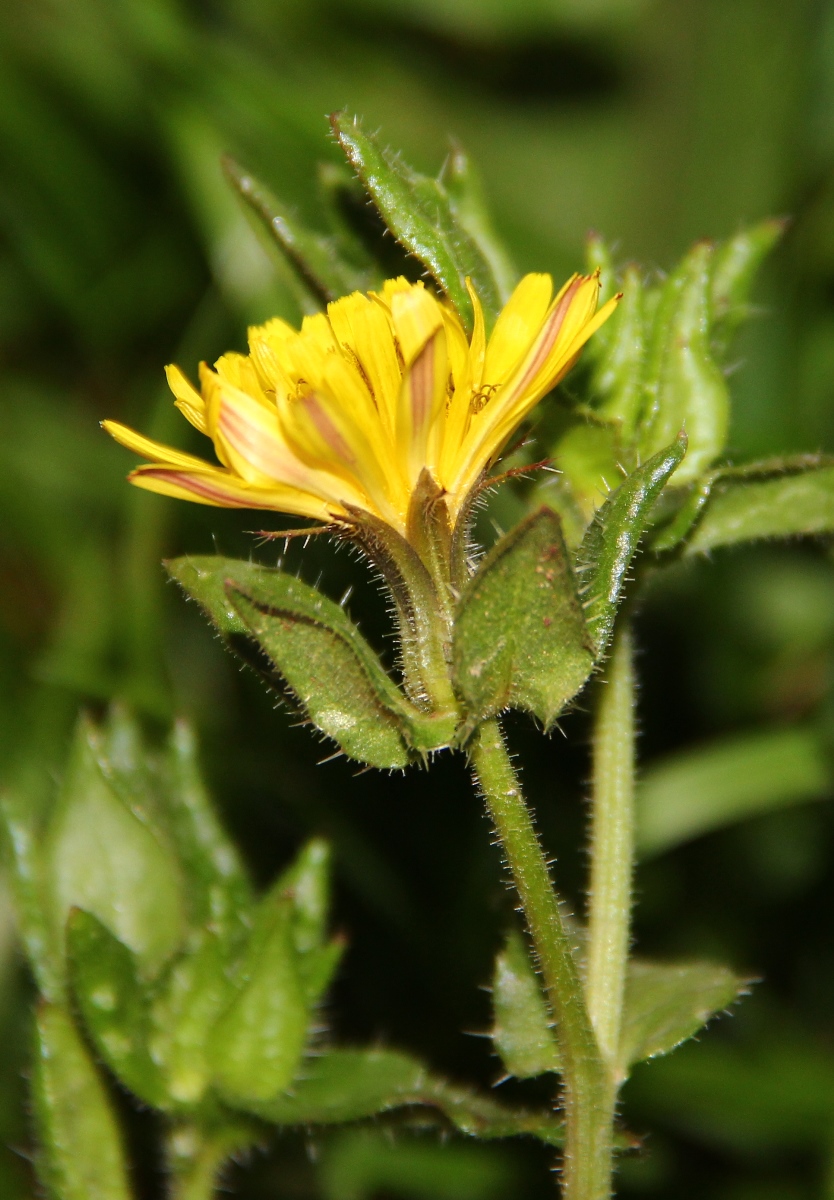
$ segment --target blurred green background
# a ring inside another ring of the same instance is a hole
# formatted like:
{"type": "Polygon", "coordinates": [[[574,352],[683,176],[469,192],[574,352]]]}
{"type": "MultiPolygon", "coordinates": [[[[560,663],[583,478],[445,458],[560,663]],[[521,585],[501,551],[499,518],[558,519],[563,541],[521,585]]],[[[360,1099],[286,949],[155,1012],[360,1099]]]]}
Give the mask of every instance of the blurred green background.
{"type": "MultiPolygon", "coordinates": [[[[788,213],[794,221],[757,290],[758,315],[738,343],[732,451],[738,461],[780,452],[834,450],[834,4],[819,0],[149,0],[12,0],[0,7],[0,757],[3,779],[29,789],[34,803],[51,788],[77,707],[126,698],[158,733],[175,711],[195,718],[212,789],[258,880],[267,882],[311,831],[333,839],[338,877],[336,919],[351,941],[329,1011],[335,1037],[409,1047],[452,1076],[489,1086],[500,1072],[479,1032],[490,1023],[485,983],[512,905],[461,758],[440,761],[432,777],[357,775],[344,760],[316,766],[323,749],[226,656],[196,612],[164,581],[160,558],[185,551],[250,554],[261,519],[141,495],[122,482],[131,459],[97,429],[105,415],[198,450],[164,386],[162,364],[175,359],[193,376],[198,361],[244,345],[246,323],[278,313],[297,317],[289,292],[224,185],[217,158],[229,150],[315,224],[319,161],[336,161],[324,116],[338,107],[357,111],[420,169],[437,171],[455,134],[479,163],[498,227],[521,268],[567,273],[581,265],[583,234],[595,227],[615,242],[618,258],[662,271],[697,237],[723,237],[759,217],[788,213]]],[[[657,580],[640,614],[642,751],[657,808],[672,789],[706,806],[697,831],[668,837],[638,871],[637,943],[646,954],[711,955],[764,979],[740,1009],[670,1059],[640,1067],[625,1093],[625,1117],[650,1139],[622,1168],[621,1195],[726,1200],[834,1198],[834,854],[830,746],[834,739],[834,563],[822,544],[799,544],[726,553],[657,580]],[[772,763],[750,791],[750,744],[777,746],[772,763]]],[[[435,1134],[348,1131],[314,1140],[290,1135],[229,1174],[228,1187],[245,1198],[500,1200],[553,1194],[548,1160],[533,1144],[438,1146],[435,1134]]],[[[550,741],[513,719],[510,734],[564,889],[581,904],[588,717],[579,710],[550,741]]],[[[32,986],[17,959],[7,901],[0,903],[0,1194],[10,1200],[33,1195],[24,1078],[32,986]]],[[[385,637],[382,601],[346,556],[315,544],[291,548],[285,564],[336,597],[355,582],[351,610],[374,637],[385,637]]],[[[158,1196],[162,1185],[151,1117],[131,1116],[138,1198],[158,1196]]],[[[520,1100],[544,1095],[535,1083],[511,1086],[520,1100]]]]}

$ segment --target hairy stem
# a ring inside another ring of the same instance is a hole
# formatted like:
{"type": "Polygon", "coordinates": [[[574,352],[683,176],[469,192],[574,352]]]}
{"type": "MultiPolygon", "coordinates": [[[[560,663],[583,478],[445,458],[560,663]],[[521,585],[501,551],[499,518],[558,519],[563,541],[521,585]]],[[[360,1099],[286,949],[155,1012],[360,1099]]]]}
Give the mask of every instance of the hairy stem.
{"type": "Polygon", "coordinates": [[[602,1060],[585,1003],[582,983],[542,849],[496,720],[484,722],[474,739],[470,757],[492,820],[505,853],[523,909],[556,1024],[562,1062],[566,1135],[561,1191],[566,1200],[609,1200],[613,1136],[613,1092],[610,1074],[602,1060]]]}
{"type": "Polygon", "coordinates": [[[591,837],[591,864],[586,994],[588,1008],[602,1056],[615,1069],[619,1044],[627,963],[629,951],[634,832],[634,806],[635,736],[633,654],[630,628],[625,623],[615,636],[612,654],[600,693],[594,732],[593,803],[591,837]]]}
{"type": "Polygon", "coordinates": [[[190,1122],[182,1122],[174,1125],[167,1134],[167,1157],[169,1169],[169,1200],[212,1200],[216,1193],[217,1177],[222,1166],[234,1152],[250,1144],[254,1138],[247,1131],[232,1127],[209,1132],[190,1122]]]}

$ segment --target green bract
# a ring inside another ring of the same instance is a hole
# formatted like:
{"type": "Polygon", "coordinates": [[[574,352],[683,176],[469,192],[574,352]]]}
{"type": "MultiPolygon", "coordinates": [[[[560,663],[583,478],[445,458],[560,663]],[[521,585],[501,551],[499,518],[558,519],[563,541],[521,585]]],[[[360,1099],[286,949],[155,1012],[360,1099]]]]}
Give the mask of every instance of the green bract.
{"type": "Polygon", "coordinates": [[[557,515],[543,508],[498,542],[463,592],[456,614],[454,652],[455,683],[474,724],[511,706],[532,712],[548,728],[588,678],[595,661],[570,562],[557,515]]]}

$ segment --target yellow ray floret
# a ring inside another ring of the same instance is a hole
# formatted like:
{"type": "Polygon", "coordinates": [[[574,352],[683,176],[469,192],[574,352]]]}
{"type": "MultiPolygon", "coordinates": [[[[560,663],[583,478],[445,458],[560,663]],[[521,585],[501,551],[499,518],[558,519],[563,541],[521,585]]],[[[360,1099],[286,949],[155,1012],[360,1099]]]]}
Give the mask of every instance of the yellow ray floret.
{"type": "Polygon", "coordinates": [[[200,391],[174,365],[166,370],[176,405],[196,428],[212,439],[219,466],[155,442],[112,420],[103,426],[120,443],[150,461],[130,474],[130,482],[152,491],[215,506],[274,510],[327,522],[347,517],[350,507],[364,509],[404,534],[410,497],[424,468],[446,494],[450,520],[453,524],[468,494],[533,407],[571,368],[586,341],[611,313],[616,298],[597,311],[599,277],[574,275],[553,298],[551,276],[531,273],[520,281],[487,340],[480,300],[470,287],[475,319],[470,339],[455,313],[421,284],[401,278],[387,281],[378,293],[354,293],[328,305],[327,313],[304,318],[300,332],[279,318],[249,330],[249,355],[225,354],[212,369],[202,366],[200,391]]]}

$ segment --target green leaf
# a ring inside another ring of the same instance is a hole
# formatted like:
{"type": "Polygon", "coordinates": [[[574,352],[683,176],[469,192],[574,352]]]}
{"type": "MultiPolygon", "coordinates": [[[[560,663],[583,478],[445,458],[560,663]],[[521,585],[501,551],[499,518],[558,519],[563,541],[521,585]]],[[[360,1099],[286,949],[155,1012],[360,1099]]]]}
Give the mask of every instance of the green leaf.
{"type": "Polygon", "coordinates": [[[768,219],[740,232],[717,247],[714,257],[711,284],[711,304],[713,317],[712,342],[715,353],[721,358],[739,325],[751,315],[749,296],[756,275],[764,259],[784,233],[787,223],[784,219],[768,219]]]}
{"type": "Polygon", "coordinates": [[[234,935],[241,930],[243,917],[252,902],[251,887],[236,847],[221,826],[200,774],[195,735],[186,721],[177,721],[172,730],[166,762],[167,808],[169,823],[183,869],[188,879],[187,897],[192,927],[201,928],[207,925],[224,935],[234,935]]]}
{"type": "Polygon", "coordinates": [[[716,472],[709,472],[685,489],[679,489],[668,497],[675,502],[670,516],[663,515],[652,529],[647,539],[648,548],[659,554],[676,548],[686,539],[698,520],[710,496],[716,472]]]}
{"type": "Polygon", "coordinates": [[[348,757],[378,768],[404,767],[410,759],[395,712],[385,703],[394,688],[375,659],[371,665],[371,651],[356,652],[360,636],[354,626],[345,631],[334,628],[333,613],[319,612],[312,618],[299,603],[298,589],[288,588],[285,603],[274,604],[263,589],[257,596],[230,588],[229,596],[251,633],[272,662],[313,724],[336,742],[348,757]]]}
{"type": "MultiPolygon", "coordinates": [[[[666,1053],[693,1034],[718,1011],[726,1008],[745,990],[749,983],[726,968],[708,963],[658,964],[632,958],[627,969],[620,1057],[623,1073],[631,1063],[666,1053]]],[[[542,988],[522,937],[513,931],[502,954],[498,955],[493,982],[493,1002],[496,1021],[493,1041],[509,1073],[521,1079],[560,1069],[558,1051],[542,988]]]]}
{"type": "Polygon", "coordinates": [[[186,951],[171,964],[158,990],[151,1010],[152,1026],[150,1045],[154,1060],[160,1064],[165,1074],[167,1096],[175,1105],[187,1108],[200,1103],[212,1082],[213,1068],[210,1058],[210,1035],[217,1021],[235,994],[229,978],[229,947],[213,931],[205,930],[190,942],[186,951]]]}
{"type": "Polygon", "coordinates": [[[646,768],[638,788],[636,803],[637,846],[642,858],[655,855],[723,826],[775,809],[829,796],[834,786],[834,771],[819,736],[814,730],[800,728],[784,730],[777,729],[723,739],[692,750],[682,751],[646,768]]]}
{"type": "Polygon", "coordinates": [[[334,1049],[316,1058],[305,1060],[301,1071],[286,1094],[272,1098],[268,1103],[255,1106],[252,1110],[266,1119],[281,1125],[338,1123],[366,1118],[399,1106],[415,1103],[428,1077],[425,1067],[405,1054],[383,1049],[361,1050],[334,1049]]]}
{"type": "Polygon", "coordinates": [[[176,857],[149,824],[139,818],[116,792],[103,773],[99,759],[99,736],[87,720],[79,721],[65,784],[48,824],[44,840],[44,865],[49,906],[55,927],[63,930],[69,911],[76,906],[92,913],[135,953],[144,972],[153,975],[181,944],[186,928],[182,882],[176,857]]]}
{"type": "Polygon", "coordinates": [[[385,223],[402,246],[422,262],[457,311],[466,329],[471,332],[473,321],[472,305],[464,282],[468,276],[482,303],[488,327],[500,308],[500,293],[490,264],[465,228],[456,218],[446,190],[439,181],[419,174],[403,163],[400,157],[380,147],[374,137],[365,133],[356,118],[349,118],[342,112],[330,117],[333,131],[348,160],[379,211],[385,223]]]}
{"type": "Polygon", "coordinates": [[[223,160],[223,168],[227,178],[243,202],[247,212],[288,264],[303,292],[302,296],[319,308],[349,292],[366,289],[370,282],[369,276],[342,260],[336,245],[332,240],[308,230],[274,195],[265,185],[228,155],[223,160]]]}
{"type": "Polygon", "coordinates": [[[790,471],[772,478],[761,479],[727,476],[716,482],[683,552],[688,555],[706,553],[716,548],[756,540],[834,533],[834,466],[826,464],[800,471],[790,471]]]}
{"type": "Polygon", "coordinates": [[[382,668],[377,657],[340,606],[302,582],[283,573],[235,560],[209,556],[174,560],[166,565],[171,575],[203,608],[236,649],[241,650],[240,633],[258,642],[311,721],[335,741],[348,756],[381,768],[403,767],[410,761],[400,717],[407,712],[407,702],[382,668]]]}
{"type": "MultiPolygon", "coordinates": [[[[641,413],[644,398],[642,375],[645,348],[643,287],[639,269],[630,265],[624,272],[621,287],[622,297],[616,310],[599,332],[605,331],[607,336],[604,346],[596,349],[590,387],[596,410],[601,418],[617,423],[620,427],[623,443],[630,444],[634,436],[641,413]]],[[[590,341],[592,347],[599,333],[590,341]]]]}
{"type": "Polygon", "coordinates": [[[282,873],[274,887],[277,892],[288,900],[292,907],[292,936],[297,952],[302,955],[322,945],[326,934],[330,892],[330,847],[324,839],[314,838],[304,846],[292,864],[282,873]]]}
{"type": "Polygon", "coordinates": [[[242,1106],[269,1100],[289,1085],[295,1076],[304,1050],[308,1031],[308,1011],[293,942],[293,907],[287,902],[276,903],[271,893],[262,901],[245,957],[238,974],[237,994],[214,1026],[209,1041],[209,1055],[217,1088],[228,1102],[242,1106]]]}
{"type": "Polygon", "coordinates": [[[598,511],[579,549],[577,572],[582,582],[587,627],[598,657],[604,653],[610,639],[618,606],[621,600],[627,574],[652,507],[672,473],[683,460],[687,446],[687,437],[681,433],[672,444],[656,454],[627,478],[598,511]]]}
{"type": "Polygon", "coordinates": [[[71,981],[85,1026],[98,1052],[119,1080],[140,1099],[154,1107],[164,1107],[165,1089],[161,1075],[149,1052],[150,1022],[147,997],[139,981],[135,955],[92,914],[76,908],[71,915],[67,927],[67,946],[71,981]]]}
{"type": "Polygon", "coordinates": [[[289,901],[292,907],[292,938],[298,957],[298,966],[307,1003],[311,1006],[315,1004],[329,984],[343,954],[344,946],[340,940],[325,943],[330,891],[330,847],[323,839],[312,839],[301,851],[294,862],[281,876],[272,890],[289,901]]]}
{"type": "Polygon", "coordinates": [[[505,304],[518,281],[518,274],[506,250],[494,230],[486,202],[480,175],[470,157],[459,143],[453,142],[452,148],[441,172],[440,181],[448,196],[451,211],[461,226],[468,234],[490,267],[496,286],[500,303],[505,304]]]}
{"type": "Polygon", "coordinates": [[[680,486],[699,478],[721,453],[725,445],[729,416],[729,395],[725,379],[713,357],[708,334],[711,318],[711,272],[714,247],[711,243],[699,242],[694,246],[663,286],[654,315],[643,378],[645,405],[641,420],[639,450],[641,459],[656,454],[672,440],[681,429],[686,431],[689,447],[686,461],[676,474],[675,485],[680,486]]]}
{"type": "Polygon", "coordinates": [[[474,724],[510,706],[534,713],[548,729],[568,702],[582,686],[593,668],[593,657],[558,516],[545,507],[521,523],[494,546],[464,590],[456,618],[453,656],[456,686],[474,724]]]}
{"type": "Polygon", "coordinates": [[[660,964],[641,960],[631,960],[626,980],[623,1024],[620,1042],[620,1063],[623,1070],[633,1063],[668,1053],[693,1035],[717,1013],[725,1009],[749,988],[749,982],[724,967],[709,963],[660,964]]]}
{"type": "Polygon", "coordinates": [[[36,1047],[32,1078],[32,1096],[39,1151],[36,1160],[37,1172],[51,1200],[132,1200],[121,1135],[102,1081],[68,1013],[57,1005],[42,1003],[38,1010],[36,1028],[36,1047]]]}
{"type": "Polygon", "coordinates": [[[295,1080],[291,1091],[264,1104],[249,1105],[250,1110],[265,1119],[281,1125],[331,1124],[359,1120],[405,1106],[424,1105],[438,1108],[457,1129],[472,1136],[490,1138],[530,1134],[554,1146],[562,1143],[562,1125],[552,1113],[520,1111],[433,1077],[421,1063],[405,1054],[389,1050],[346,1050],[333,1050],[305,1062],[303,1074],[295,1080]]]}
{"type": "Polygon", "coordinates": [[[8,866],[17,924],[27,957],[35,975],[39,992],[48,999],[56,1001],[62,997],[64,978],[62,945],[63,931],[50,919],[45,900],[46,892],[38,827],[32,817],[31,806],[23,797],[16,794],[0,795],[0,824],[4,861],[8,866]]]}
{"type": "Polygon", "coordinates": [[[542,987],[533,967],[523,939],[517,931],[512,930],[503,949],[496,959],[492,987],[494,1022],[492,1037],[493,1043],[508,1073],[518,1078],[528,1078],[560,1070],[558,1048],[542,987]]]}

